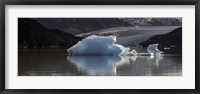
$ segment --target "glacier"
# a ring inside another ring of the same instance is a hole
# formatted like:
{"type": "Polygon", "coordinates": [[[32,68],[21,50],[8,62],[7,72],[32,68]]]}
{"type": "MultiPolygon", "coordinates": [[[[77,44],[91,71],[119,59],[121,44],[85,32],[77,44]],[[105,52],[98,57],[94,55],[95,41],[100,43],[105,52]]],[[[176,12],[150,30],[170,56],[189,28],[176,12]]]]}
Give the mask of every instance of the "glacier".
{"type": "Polygon", "coordinates": [[[116,41],[116,36],[111,36],[113,35],[107,36],[102,36],[93,35],[89,36],[84,39],[83,39],[73,46],[71,48],[67,49],[68,54],[71,55],[135,55],[138,53],[134,50],[130,51],[130,48],[129,47],[125,47],[121,45],[117,44],[116,43],[117,39],[116,41]]]}

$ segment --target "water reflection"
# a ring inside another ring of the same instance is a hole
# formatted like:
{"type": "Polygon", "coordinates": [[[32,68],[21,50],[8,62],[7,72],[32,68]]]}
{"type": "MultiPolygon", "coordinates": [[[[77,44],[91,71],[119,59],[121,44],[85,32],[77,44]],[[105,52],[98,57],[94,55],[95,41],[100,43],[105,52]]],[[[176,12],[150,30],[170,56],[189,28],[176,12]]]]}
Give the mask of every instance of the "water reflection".
{"type": "Polygon", "coordinates": [[[139,56],[68,56],[64,55],[64,51],[60,50],[56,51],[19,51],[18,66],[18,75],[21,76],[93,76],[93,75],[97,76],[101,75],[102,76],[181,76],[182,74],[182,60],[181,56],[167,56],[161,57],[139,56]]]}
{"type": "Polygon", "coordinates": [[[128,64],[130,63],[129,59],[133,61],[138,57],[135,56],[131,57],[127,57],[111,56],[68,56],[67,59],[72,63],[77,66],[80,71],[84,71],[89,75],[116,75],[116,70],[117,66],[122,65],[128,63],[128,64]]]}
{"type": "Polygon", "coordinates": [[[164,58],[162,56],[158,56],[154,57],[151,56],[147,58],[147,62],[149,62],[152,66],[152,64],[158,66],[159,66],[160,61],[164,58]]]}
{"type": "MultiPolygon", "coordinates": [[[[170,69],[174,72],[171,74],[176,73],[174,75],[181,75],[180,71],[177,72],[172,70],[175,70],[177,69],[172,69],[169,67],[172,65],[168,64],[170,65],[164,63],[162,64],[161,62],[163,58],[164,57],[159,57],[141,56],[68,56],[67,59],[72,63],[77,66],[77,67],[79,71],[83,71],[89,75],[102,75],[107,76],[105,75],[110,75],[114,76],[119,75],[132,76],[130,75],[137,76],[142,76],[161,75],[168,75],[163,72],[170,69]],[[158,65],[161,63],[161,66],[158,65]],[[161,69],[158,68],[161,67],[163,68],[159,68],[161,69]],[[165,67],[162,66],[164,65],[165,67]],[[155,69],[160,69],[158,70],[155,69]]],[[[169,71],[165,72],[168,73],[169,71]]]]}

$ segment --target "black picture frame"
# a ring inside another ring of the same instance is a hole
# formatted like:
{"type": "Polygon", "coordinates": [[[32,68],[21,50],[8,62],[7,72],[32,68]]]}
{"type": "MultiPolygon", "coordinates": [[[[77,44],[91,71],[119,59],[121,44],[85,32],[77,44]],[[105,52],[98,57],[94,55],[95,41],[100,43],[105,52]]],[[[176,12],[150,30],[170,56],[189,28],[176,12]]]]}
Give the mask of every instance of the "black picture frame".
{"type": "Polygon", "coordinates": [[[199,92],[199,75],[200,71],[199,60],[198,55],[199,57],[199,49],[200,45],[199,40],[200,40],[199,36],[200,28],[200,0],[1,0],[0,3],[0,31],[0,69],[0,92],[3,94],[35,94],[33,93],[42,94],[66,94],[64,93],[71,94],[80,94],[78,93],[87,94],[136,94],[198,94],[199,92]],[[5,42],[5,6],[8,5],[195,5],[195,80],[196,84],[195,85],[195,89],[127,89],[129,90],[124,89],[120,89],[116,90],[116,89],[112,90],[108,89],[91,89],[93,90],[85,89],[78,89],[80,90],[74,89],[24,89],[5,89],[5,80],[6,82],[5,75],[5,49],[6,51],[5,42]]]}

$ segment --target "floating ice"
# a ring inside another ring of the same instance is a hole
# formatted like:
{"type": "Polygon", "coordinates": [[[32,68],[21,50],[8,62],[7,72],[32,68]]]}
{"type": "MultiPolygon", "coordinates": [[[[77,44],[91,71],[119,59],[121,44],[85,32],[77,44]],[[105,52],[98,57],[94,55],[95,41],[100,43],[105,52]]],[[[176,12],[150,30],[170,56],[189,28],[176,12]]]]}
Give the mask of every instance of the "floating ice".
{"type": "Polygon", "coordinates": [[[161,53],[164,53],[158,49],[158,45],[160,44],[152,44],[148,46],[147,50],[150,54],[151,52],[151,56],[161,56],[161,53]]]}
{"type": "Polygon", "coordinates": [[[80,41],[72,47],[68,49],[67,50],[70,56],[71,55],[135,55],[138,53],[134,50],[130,51],[130,48],[126,47],[121,46],[123,45],[115,44],[116,42],[116,36],[102,36],[92,35],[86,38],[81,41],[80,41]]]}

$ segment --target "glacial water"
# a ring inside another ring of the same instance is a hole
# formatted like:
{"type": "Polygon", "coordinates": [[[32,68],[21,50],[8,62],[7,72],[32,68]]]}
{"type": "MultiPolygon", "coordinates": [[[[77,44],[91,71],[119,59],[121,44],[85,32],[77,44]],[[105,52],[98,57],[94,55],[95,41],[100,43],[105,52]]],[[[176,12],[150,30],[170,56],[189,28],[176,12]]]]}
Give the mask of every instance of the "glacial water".
{"type": "Polygon", "coordinates": [[[181,56],[175,55],[166,55],[162,57],[155,57],[145,56],[93,56],[70,56],[66,55],[66,49],[57,49],[51,50],[45,49],[47,50],[19,50],[18,53],[18,76],[182,76],[182,60],[181,56]]]}

